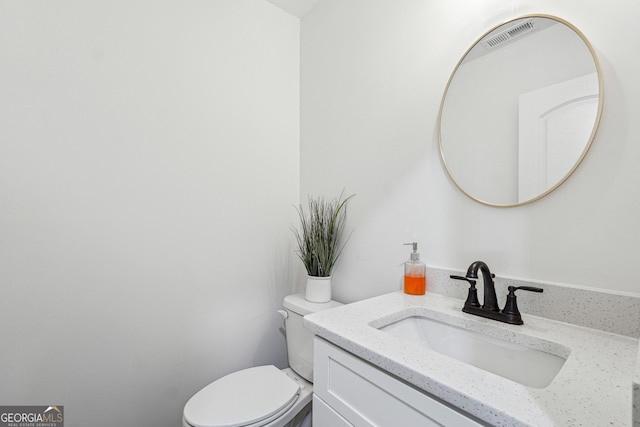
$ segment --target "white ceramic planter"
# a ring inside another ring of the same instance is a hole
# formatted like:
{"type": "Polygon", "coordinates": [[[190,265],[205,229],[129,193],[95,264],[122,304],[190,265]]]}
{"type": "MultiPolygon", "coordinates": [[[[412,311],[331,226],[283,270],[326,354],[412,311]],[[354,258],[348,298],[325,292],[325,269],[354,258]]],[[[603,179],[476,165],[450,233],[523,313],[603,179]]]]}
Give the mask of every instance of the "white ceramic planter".
{"type": "Polygon", "coordinates": [[[331,277],[325,277],[307,276],[307,280],[305,294],[305,299],[310,302],[319,303],[325,303],[331,301],[331,277]]]}

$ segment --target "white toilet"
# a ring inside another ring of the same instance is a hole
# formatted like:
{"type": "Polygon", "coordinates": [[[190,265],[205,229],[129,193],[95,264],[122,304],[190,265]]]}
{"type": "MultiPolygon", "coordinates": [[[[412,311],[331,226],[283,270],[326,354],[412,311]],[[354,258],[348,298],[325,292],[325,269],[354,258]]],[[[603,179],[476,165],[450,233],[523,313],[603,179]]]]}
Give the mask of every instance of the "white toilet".
{"type": "Polygon", "coordinates": [[[289,363],[290,367],[281,370],[272,365],[254,367],[232,373],[213,382],[198,392],[186,403],[183,413],[183,427],[306,427],[311,425],[311,411],[313,366],[313,334],[303,327],[303,315],[335,307],[343,304],[333,301],[326,303],[313,303],[306,300],[303,293],[286,296],[283,303],[285,310],[278,311],[285,317],[285,329],[289,363]]]}

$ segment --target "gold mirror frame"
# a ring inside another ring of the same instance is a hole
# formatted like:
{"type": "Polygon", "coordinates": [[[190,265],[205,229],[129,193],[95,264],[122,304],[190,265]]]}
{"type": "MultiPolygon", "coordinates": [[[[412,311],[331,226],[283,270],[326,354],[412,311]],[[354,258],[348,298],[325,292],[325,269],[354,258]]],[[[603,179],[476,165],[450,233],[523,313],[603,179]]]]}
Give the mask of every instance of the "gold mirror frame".
{"type": "Polygon", "coordinates": [[[444,91],[440,105],[438,117],[438,143],[441,160],[446,171],[449,177],[456,186],[468,197],[484,205],[495,207],[511,207],[522,206],[538,200],[544,197],[553,191],[561,185],[571,176],[581,163],[589,150],[594,139],[600,122],[604,100],[604,91],[603,78],[600,65],[593,47],[584,34],[573,25],[564,19],[555,16],[543,14],[530,14],[517,17],[494,26],[475,41],[467,50],[456,65],[450,76],[444,91]],[[461,186],[454,176],[447,163],[444,152],[442,137],[442,116],[446,98],[455,75],[469,53],[475,47],[487,36],[502,26],[506,26],[519,20],[529,18],[544,18],[553,20],[566,26],[579,36],[588,50],[593,60],[598,81],[598,102],[597,111],[593,126],[590,135],[582,152],[571,169],[556,183],[546,190],[534,197],[528,200],[511,204],[500,204],[489,201],[483,200],[471,194],[461,186]]]}

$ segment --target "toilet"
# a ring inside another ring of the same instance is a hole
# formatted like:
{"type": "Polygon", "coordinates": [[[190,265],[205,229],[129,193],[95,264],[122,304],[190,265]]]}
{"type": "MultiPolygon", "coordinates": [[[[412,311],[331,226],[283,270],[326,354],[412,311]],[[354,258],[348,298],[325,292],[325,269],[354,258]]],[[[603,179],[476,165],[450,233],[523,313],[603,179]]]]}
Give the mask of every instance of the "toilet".
{"type": "Polygon", "coordinates": [[[195,394],[186,404],[183,411],[183,427],[309,427],[311,423],[311,411],[313,368],[313,334],[303,327],[303,315],[336,307],[343,304],[333,301],[322,303],[313,303],[306,300],[303,293],[285,296],[283,304],[285,310],[279,310],[285,319],[285,328],[289,367],[281,370],[272,365],[253,367],[232,373],[213,382],[195,394]]]}

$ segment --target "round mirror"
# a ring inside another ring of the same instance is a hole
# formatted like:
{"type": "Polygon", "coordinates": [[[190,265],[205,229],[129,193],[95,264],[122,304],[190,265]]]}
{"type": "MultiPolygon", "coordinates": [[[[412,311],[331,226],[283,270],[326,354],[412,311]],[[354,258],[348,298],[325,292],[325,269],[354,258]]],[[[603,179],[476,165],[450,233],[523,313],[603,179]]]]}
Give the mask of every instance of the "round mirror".
{"type": "Polygon", "coordinates": [[[493,28],[483,36],[469,49],[458,63],[449,80],[441,103],[439,117],[439,144],[443,163],[451,179],[468,196],[485,205],[511,207],[532,202],[551,192],[566,180],[582,161],[595,135],[603,104],[602,79],[593,48],[579,30],[564,20],[546,15],[527,15],[493,28]]]}

